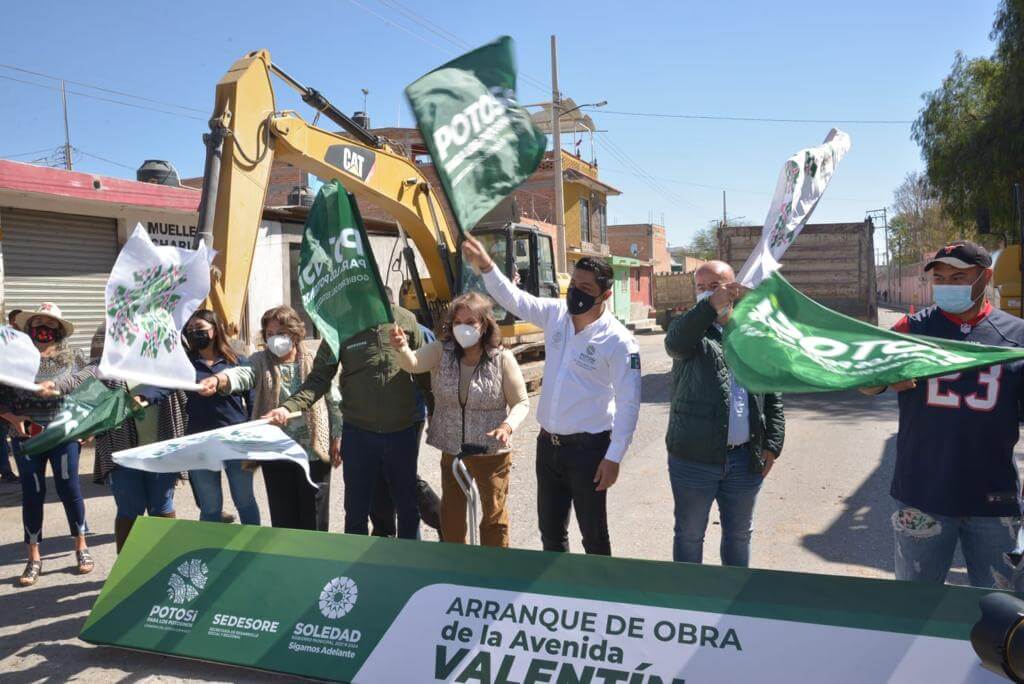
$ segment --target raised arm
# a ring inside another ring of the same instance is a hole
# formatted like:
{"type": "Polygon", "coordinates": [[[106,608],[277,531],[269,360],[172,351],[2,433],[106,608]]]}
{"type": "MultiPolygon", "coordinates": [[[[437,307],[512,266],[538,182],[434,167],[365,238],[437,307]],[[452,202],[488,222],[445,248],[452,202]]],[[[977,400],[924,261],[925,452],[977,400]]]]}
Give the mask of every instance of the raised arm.
{"type": "Polygon", "coordinates": [[[513,285],[495,264],[481,244],[473,238],[467,238],[463,243],[463,256],[480,270],[488,293],[499,305],[521,319],[543,328],[551,316],[558,313],[564,305],[561,300],[553,298],[542,298],[536,297],[513,285]]]}

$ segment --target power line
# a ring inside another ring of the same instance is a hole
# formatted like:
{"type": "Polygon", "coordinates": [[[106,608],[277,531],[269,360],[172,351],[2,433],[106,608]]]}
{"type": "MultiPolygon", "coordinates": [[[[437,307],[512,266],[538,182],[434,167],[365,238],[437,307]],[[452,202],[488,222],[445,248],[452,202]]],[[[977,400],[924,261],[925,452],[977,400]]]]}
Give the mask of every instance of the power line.
{"type": "Polygon", "coordinates": [[[0,159],[15,159],[21,157],[31,156],[45,152],[52,152],[54,148],[49,146],[48,148],[44,148],[27,152],[16,153],[12,154],[0,154],[0,159]]]}
{"type": "Polygon", "coordinates": [[[687,206],[698,211],[699,207],[670,191],[659,183],[645,168],[635,161],[625,151],[620,148],[604,133],[598,133],[599,143],[621,163],[628,167],[631,173],[639,178],[652,190],[664,199],[674,204],[687,206]]]}
{"type": "Polygon", "coordinates": [[[0,64],[0,68],[12,70],[58,81],[64,81],[67,83],[112,94],[153,103],[203,114],[208,114],[206,110],[190,107],[167,101],[160,100],[82,82],[35,71],[12,65],[6,64],[0,64]]]}
{"type": "Polygon", "coordinates": [[[635,112],[617,111],[601,109],[602,114],[642,117],[698,120],[773,123],[814,124],[866,124],[889,125],[911,125],[914,121],[906,120],[843,119],[802,119],[755,117],[725,116],[712,115],[635,112]]]}
{"type": "MultiPolygon", "coordinates": [[[[67,90],[66,93],[86,98],[116,104],[121,106],[157,112],[173,116],[200,121],[207,121],[205,119],[178,112],[169,111],[136,103],[125,102],[111,98],[104,97],[74,90],[67,90]]],[[[11,81],[59,92],[59,87],[17,78],[0,74],[0,79],[11,81]]]]}
{"type": "Polygon", "coordinates": [[[121,167],[135,172],[136,168],[122,163],[105,158],[83,150],[74,146],[73,150],[81,154],[115,166],[121,167]]]}

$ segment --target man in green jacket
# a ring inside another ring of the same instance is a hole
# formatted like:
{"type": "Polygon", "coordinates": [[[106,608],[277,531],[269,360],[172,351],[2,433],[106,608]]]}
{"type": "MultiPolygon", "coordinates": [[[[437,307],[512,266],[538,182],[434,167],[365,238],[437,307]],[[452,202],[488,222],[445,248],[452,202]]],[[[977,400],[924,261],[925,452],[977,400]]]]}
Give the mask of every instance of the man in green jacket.
{"type": "MultiPolygon", "coordinates": [[[[375,487],[382,472],[387,481],[397,514],[397,537],[412,539],[418,538],[420,519],[417,504],[417,464],[421,417],[417,402],[417,391],[429,392],[429,375],[413,376],[399,368],[395,352],[389,342],[391,323],[362,331],[341,344],[339,365],[328,345],[321,345],[312,369],[298,391],[267,416],[276,422],[285,420],[286,413],[305,410],[328,391],[340,365],[339,389],[341,393],[343,478],[344,482],[345,533],[366,535],[375,487]]],[[[394,322],[406,332],[412,350],[423,346],[423,336],[415,317],[411,312],[392,303],[394,322]]]]}
{"type": "Polygon", "coordinates": [[[748,566],[753,513],[757,492],[781,452],[784,439],[784,415],[780,394],[752,395],[739,385],[726,365],[722,344],[722,327],[727,323],[733,304],[744,292],[728,263],[710,260],[696,271],[697,306],[671,323],[664,342],[667,352],[673,359],[673,389],[667,442],[670,477],[675,505],[673,560],[680,562],[702,563],[704,537],[712,502],[718,500],[722,527],[721,560],[724,565],[748,566]]]}

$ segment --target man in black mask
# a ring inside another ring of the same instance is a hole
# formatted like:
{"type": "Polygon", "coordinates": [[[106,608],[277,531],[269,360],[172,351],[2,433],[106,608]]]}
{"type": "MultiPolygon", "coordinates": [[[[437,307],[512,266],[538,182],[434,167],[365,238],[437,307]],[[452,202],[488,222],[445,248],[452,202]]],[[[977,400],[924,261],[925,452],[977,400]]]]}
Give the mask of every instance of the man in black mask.
{"type": "Polygon", "coordinates": [[[546,353],[543,388],[536,415],[542,429],[537,443],[538,517],[543,549],[550,551],[568,551],[568,524],[570,509],[574,508],[587,554],[611,555],[605,496],[618,477],[619,465],[630,444],[637,423],[641,391],[641,372],[638,346],[632,334],[613,316],[608,305],[613,281],[612,268],[602,259],[584,258],[576,263],[566,300],[535,297],[517,288],[498,270],[480,242],[468,237],[463,244],[463,257],[481,271],[486,288],[498,304],[520,318],[544,329],[546,353]]]}

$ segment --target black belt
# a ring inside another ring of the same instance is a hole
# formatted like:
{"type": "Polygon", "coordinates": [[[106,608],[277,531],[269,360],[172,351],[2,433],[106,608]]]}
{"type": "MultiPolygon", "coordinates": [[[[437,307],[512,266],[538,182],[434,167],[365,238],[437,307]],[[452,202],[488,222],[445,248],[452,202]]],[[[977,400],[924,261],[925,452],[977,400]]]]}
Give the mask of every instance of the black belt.
{"type": "Polygon", "coordinates": [[[586,445],[610,436],[610,431],[606,431],[601,433],[577,433],[564,435],[554,434],[542,429],[540,432],[540,437],[554,446],[577,446],[586,445]]]}
{"type": "Polygon", "coordinates": [[[727,451],[729,451],[737,449],[748,446],[750,442],[748,441],[743,443],[734,445],[727,445],[727,451]]]}

